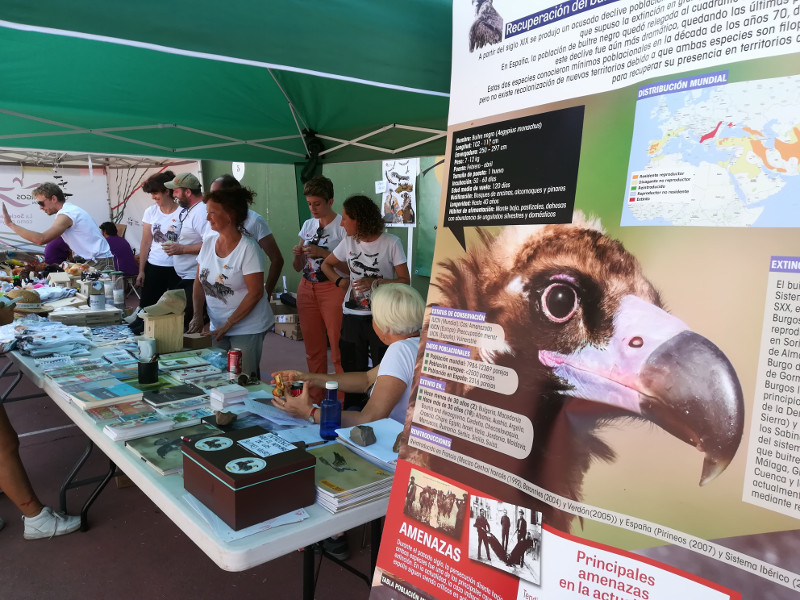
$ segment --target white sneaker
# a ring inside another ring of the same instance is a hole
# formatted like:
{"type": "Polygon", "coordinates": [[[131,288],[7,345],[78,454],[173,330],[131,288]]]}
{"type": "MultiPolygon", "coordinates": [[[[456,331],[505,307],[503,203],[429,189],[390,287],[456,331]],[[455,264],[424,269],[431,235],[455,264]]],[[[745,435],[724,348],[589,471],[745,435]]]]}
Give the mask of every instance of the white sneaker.
{"type": "Polygon", "coordinates": [[[79,516],[73,516],[54,511],[52,508],[45,506],[37,517],[22,517],[24,524],[24,539],[29,540],[50,538],[71,533],[80,528],[81,520],[79,516]]]}

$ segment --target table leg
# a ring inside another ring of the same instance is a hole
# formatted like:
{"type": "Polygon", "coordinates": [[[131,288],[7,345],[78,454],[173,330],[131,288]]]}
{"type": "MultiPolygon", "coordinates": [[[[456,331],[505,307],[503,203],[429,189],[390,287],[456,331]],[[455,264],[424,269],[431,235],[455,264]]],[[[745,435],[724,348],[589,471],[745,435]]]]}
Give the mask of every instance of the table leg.
{"type": "Polygon", "coordinates": [[[108,471],[105,474],[81,480],[75,481],[75,479],[94,449],[94,443],[89,439],[87,439],[87,446],[61,487],[59,497],[59,507],[62,512],[67,512],[67,505],[66,496],[67,490],[80,487],[94,483],[99,483],[93,490],[81,509],[81,531],[88,531],[88,510],[100,493],[106,486],[114,475],[116,471],[116,465],[110,459],[108,471]]]}
{"type": "Polygon", "coordinates": [[[42,392],[11,398],[9,396],[23,378],[23,373],[20,371],[16,371],[8,372],[8,370],[13,364],[9,358],[8,361],[0,370],[0,378],[13,376],[14,378],[5,390],[0,393],[0,404],[14,402],[33,398],[46,397],[46,395],[42,392]]]}
{"type": "Polygon", "coordinates": [[[313,544],[306,546],[303,551],[303,600],[313,600],[315,591],[314,546],[313,544]]]}
{"type": "Polygon", "coordinates": [[[371,554],[370,575],[374,576],[377,562],[379,547],[381,539],[383,526],[383,518],[373,520],[370,524],[371,538],[371,546],[370,550],[371,554]]]}

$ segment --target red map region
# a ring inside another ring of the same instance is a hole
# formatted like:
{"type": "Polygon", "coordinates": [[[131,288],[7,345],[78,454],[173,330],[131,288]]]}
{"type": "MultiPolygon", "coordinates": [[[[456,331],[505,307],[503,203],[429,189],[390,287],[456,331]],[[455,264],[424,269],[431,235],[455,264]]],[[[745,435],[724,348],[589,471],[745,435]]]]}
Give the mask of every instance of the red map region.
{"type": "Polygon", "coordinates": [[[720,121],[712,132],[710,132],[704,135],[700,138],[700,142],[701,144],[705,142],[706,140],[711,139],[715,137],[722,123],[721,121],[720,121]]]}

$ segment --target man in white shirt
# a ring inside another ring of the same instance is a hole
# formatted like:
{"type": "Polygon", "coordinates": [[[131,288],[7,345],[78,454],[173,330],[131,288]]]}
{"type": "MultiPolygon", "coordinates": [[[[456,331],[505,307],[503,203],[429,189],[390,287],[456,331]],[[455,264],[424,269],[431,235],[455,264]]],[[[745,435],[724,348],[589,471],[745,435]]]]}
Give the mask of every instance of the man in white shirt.
{"type": "Polygon", "coordinates": [[[83,258],[86,262],[100,271],[114,268],[112,252],[98,226],[87,212],[71,202],[67,202],[63,190],[55,183],[48,182],[40,185],[33,190],[32,194],[40,208],[48,215],[56,215],[55,223],[43,233],[32,231],[13,223],[5,203],[3,205],[3,216],[5,224],[20,237],[32,243],[43,246],[61,235],[74,254],[83,258]]]}
{"type": "MultiPolygon", "coordinates": [[[[165,253],[173,257],[173,267],[182,281],[182,286],[186,293],[186,298],[191,298],[197,269],[197,257],[201,249],[203,237],[209,230],[206,207],[203,201],[200,181],[191,173],[180,173],[172,180],[164,183],[165,187],[173,190],[173,196],[181,208],[179,219],[181,225],[179,238],[176,243],[161,246],[165,253]]],[[[187,302],[185,314],[185,327],[190,322],[193,315],[192,302],[187,302]]]]}

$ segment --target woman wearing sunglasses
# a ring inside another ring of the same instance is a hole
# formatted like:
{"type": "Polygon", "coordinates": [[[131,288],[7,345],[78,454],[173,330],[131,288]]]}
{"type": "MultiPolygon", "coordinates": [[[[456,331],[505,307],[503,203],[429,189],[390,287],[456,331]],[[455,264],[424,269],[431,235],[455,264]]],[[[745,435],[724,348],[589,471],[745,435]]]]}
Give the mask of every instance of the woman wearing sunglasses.
{"type": "MultiPolygon", "coordinates": [[[[312,218],[305,221],[299,233],[300,243],[293,247],[293,268],[302,274],[297,296],[297,305],[301,329],[306,351],[308,371],[314,373],[328,373],[327,348],[330,341],[331,359],[336,373],[342,373],[339,342],[343,314],[342,307],[345,290],[339,288],[321,271],[321,264],[347,234],[341,224],[341,216],[333,210],[334,190],[331,180],[323,176],[317,176],[305,183],[304,192],[312,218]]],[[[318,402],[324,394],[324,390],[315,389],[312,394],[318,402]]],[[[346,271],[339,275],[347,275],[346,271]]]]}

